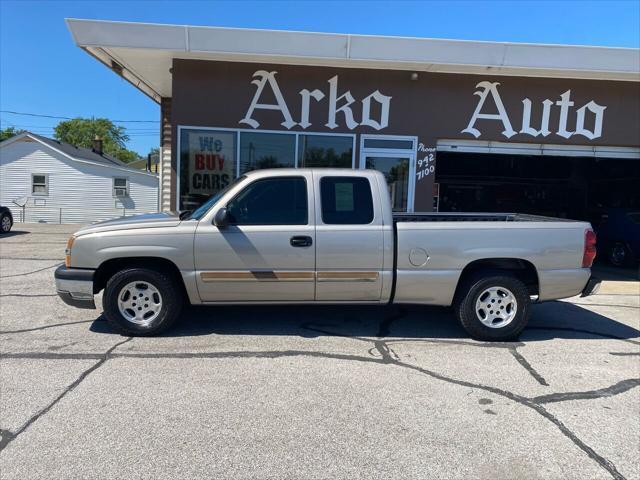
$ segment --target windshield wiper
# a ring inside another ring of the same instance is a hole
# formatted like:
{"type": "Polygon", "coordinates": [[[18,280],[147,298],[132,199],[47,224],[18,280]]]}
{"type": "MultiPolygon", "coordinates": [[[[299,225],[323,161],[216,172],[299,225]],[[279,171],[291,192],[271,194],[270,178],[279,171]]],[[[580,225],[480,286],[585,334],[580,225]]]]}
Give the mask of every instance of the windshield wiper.
{"type": "Polygon", "coordinates": [[[187,220],[190,218],[192,211],[193,210],[186,210],[179,213],[179,219],[182,220],[187,220]]]}

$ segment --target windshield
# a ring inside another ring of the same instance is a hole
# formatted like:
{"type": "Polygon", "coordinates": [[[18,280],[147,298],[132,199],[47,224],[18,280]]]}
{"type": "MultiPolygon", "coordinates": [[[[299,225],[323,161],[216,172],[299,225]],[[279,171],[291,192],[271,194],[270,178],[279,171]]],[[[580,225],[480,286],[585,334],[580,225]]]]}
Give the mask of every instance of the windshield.
{"type": "Polygon", "coordinates": [[[206,213],[227,191],[240,182],[244,180],[247,177],[243,175],[239,177],[232,182],[225,188],[212,196],[199,207],[195,210],[188,216],[183,220],[189,220],[191,219],[200,220],[206,213]]]}

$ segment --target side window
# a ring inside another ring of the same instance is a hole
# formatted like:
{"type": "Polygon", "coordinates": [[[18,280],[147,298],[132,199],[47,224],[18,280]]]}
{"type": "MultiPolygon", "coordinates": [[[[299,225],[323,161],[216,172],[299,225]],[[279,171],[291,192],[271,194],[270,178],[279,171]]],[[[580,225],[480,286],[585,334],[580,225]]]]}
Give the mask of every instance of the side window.
{"type": "Polygon", "coordinates": [[[38,174],[34,173],[32,176],[32,195],[48,195],[48,175],[44,174],[38,174]]]}
{"type": "Polygon", "coordinates": [[[372,222],[374,216],[372,194],[369,180],[365,178],[353,177],[323,177],[320,182],[321,197],[322,219],[325,224],[368,224],[372,222]]]}
{"type": "Polygon", "coordinates": [[[230,224],[241,225],[306,225],[308,221],[308,209],[306,180],[302,177],[281,177],[258,180],[250,184],[228,203],[227,208],[230,224]]]}
{"type": "Polygon", "coordinates": [[[129,186],[128,179],[124,177],[115,177],[113,180],[113,197],[124,197],[128,196],[129,192],[129,186]]]}

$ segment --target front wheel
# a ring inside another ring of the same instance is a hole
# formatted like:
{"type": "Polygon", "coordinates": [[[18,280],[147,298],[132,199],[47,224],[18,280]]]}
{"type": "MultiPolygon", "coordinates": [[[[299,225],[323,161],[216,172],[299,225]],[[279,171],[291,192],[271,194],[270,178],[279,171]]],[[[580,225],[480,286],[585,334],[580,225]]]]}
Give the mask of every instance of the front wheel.
{"type": "Polygon", "coordinates": [[[506,275],[492,275],[490,276],[475,276],[462,285],[460,294],[455,305],[456,314],[463,327],[471,337],[479,340],[500,341],[515,340],[525,327],[530,315],[530,296],[526,285],[517,278],[506,275]]]}
{"type": "Polygon", "coordinates": [[[12,225],[12,221],[10,216],[9,215],[5,213],[0,216],[0,231],[3,233],[8,233],[11,229],[12,225]]]}
{"type": "Polygon", "coordinates": [[[133,336],[149,336],[158,334],[167,329],[175,322],[179,315],[183,304],[182,291],[176,283],[173,278],[157,271],[140,268],[131,268],[116,273],[107,283],[103,297],[103,307],[106,319],[114,329],[123,334],[133,336]]]}

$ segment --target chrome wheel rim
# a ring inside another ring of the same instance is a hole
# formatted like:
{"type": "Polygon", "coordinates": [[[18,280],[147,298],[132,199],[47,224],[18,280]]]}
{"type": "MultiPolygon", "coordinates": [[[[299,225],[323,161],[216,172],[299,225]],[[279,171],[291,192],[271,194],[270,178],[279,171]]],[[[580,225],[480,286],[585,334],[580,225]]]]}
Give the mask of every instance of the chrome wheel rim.
{"type": "Polygon", "coordinates": [[[2,218],[2,222],[1,227],[4,232],[8,232],[10,230],[11,226],[11,222],[8,216],[6,216],[2,218]]]}
{"type": "Polygon", "coordinates": [[[153,322],[158,316],[162,308],[162,297],[158,289],[150,283],[145,281],[137,281],[126,284],[120,291],[118,295],[118,306],[120,314],[127,320],[132,323],[143,326],[147,326],[153,322]]]}
{"type": "Polygon", "coordinates": [[[484,290],[477,298],[475,311],[478,319],[486,326],[490,328],[501,328],[511,323],[515,317],[517,312],[517,301],[513,293],[509,290],[503,287],[491,287],[484,290]]]}

